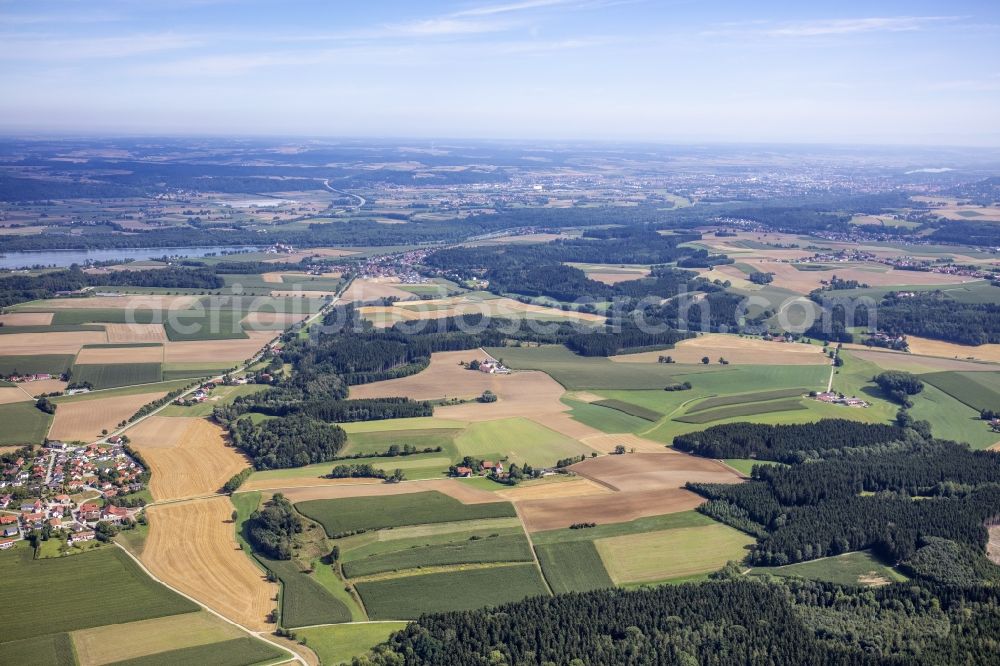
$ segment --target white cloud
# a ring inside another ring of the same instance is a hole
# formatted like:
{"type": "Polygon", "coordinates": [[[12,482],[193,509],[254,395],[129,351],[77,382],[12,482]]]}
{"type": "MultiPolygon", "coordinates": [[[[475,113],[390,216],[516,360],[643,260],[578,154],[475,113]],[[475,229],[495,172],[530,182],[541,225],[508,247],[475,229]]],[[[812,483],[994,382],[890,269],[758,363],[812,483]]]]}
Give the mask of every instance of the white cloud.
{"type": "Polygon", "coordinates": [[[738,34],[771,37],[807,37],[841,35],[877,32],[912,32],[922,30],[932,25],[954,21],[960,17],[952,16],[901,16],[899,17],[875,17],[840,19],[825,19],[809,21],[776,23],[761,21],[757,21],[738,24],[724,24],[713,30],[705,31],[705,35],[731,35],[738,34]]]}
{"type": "Polygon", "coordinates": [[[171,33],[139,34],[117,37],[100,37],[65,39],[11,35],[0,35],[0,59],[13,60],[21,60],[68,61],[86,59],[123,58],[146,54],[191,48],[201,45],[202,41],[198,38],[171,33]]]}

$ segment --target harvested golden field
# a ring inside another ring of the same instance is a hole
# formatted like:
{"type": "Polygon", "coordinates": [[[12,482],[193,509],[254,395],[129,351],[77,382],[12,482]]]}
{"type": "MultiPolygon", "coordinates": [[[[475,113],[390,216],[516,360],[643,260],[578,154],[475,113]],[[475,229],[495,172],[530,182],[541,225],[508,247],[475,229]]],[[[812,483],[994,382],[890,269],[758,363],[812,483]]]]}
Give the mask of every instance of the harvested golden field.
{"type": "Polygon", "coordinates": [[[100,666],[167,651],[225,641],[246,636],[245,632],[206,611],[188,613],[122,624],[115,624],[70,632],[79,666],[100,666]]]}
{"type": "Polygon", "coordinates": [[[150,490],[155,500],[170,500],[200,496],[217,492],[227,480],[250,464],[235,448],[226,446],[223,429],[206,419],[197,418],[152,416],[128,431],[132,444],[148,463],[151,473],[150,490]]]}
{"type": "Polygon", "coordinates": [[[255,331],[251,330],[246,332],[249,337],[245,339],[213,340],[172,342],[167,342],[164,362],[169,364],[178,363],[191,363],[238,362],[251,357],[268,342],[276,337],[276,333],[272,331],[255,331]]]}
{"type": "Polygon", "coordinates": [[[85,344],[106,344],[108,335],[103,331],[74,331],[69,332],[17,333],[2,336],[0,340],[0,355],[22,355],[26,356],[52,354],[76,355],[85,344]]]}
{"type": "Polygon", "coordinates": [[[435,410],[435,417],[467,421],[478,421],[520,416],[530,418],[540,415],[567,411],[568,407],[559,401],[564,388],[543,372],[531,371],[518,372],[507,375],[493,375],[463,368],[458,362],[485,358],[486,354],[481,350],[434,353],[428,369],[408,377],[352,387],[350,398],[365,398],[403,396],[418,400],[430,400],[444,398],[474,398],[489,389],[499,397],[496,402],[488,404],[476,402],[440,407],[435,410]]]}
{"type": "Polygon", "coordinates": [[[109,343],[140,343],[167,342],[166,332],[162,324],[104,324],[109,343]]]}
{"type": "Polygon", "coordinates": [[[875,351],[860,345],[844,345],[851,348],[851,355],[860,359],[871,362],[884,369],[897,369],[917,373],[924,373],[946,371],[998,371],[998,366],[982,362],[976,362],[951,358],[928,356],[922,356],[903,352],[881,351],[875,351]]]}
{"type": "Polygon", "coordinates": [[[50,325],[54,315],[50,312],[22,312],[18,313],[0,314],[0,324],[7,326],[46,326],[50,325]]]}
{"type": "Polygon", "coordinates": [[[15,386],[16,387],[0,387],[0,404],[7,404],[31,400],[32,396],[27,393],[20,388],[15,386]]]}
{"type": "Polygon", "coordinates": [[[280,284],[284,283],[282,273],[262,273],[261,276],[262,281],[267,283],[280,284]]]}
{"type": "MultiPolygon", "coordinates": [[[[538,414],[528,417],[533,421],[562,434],[585,442],[590,437],[603,434],[602,432],[577,420],[572,418],[568,412],[551,412],[538,414]]],[[[555,404],[551,405],[555,409],[555,404]]]]}
{"type": "Polygon", "coordinates": [[[525,303],[505,297],[495,298],[485,298],[467,295],[459,295],[451,297],[394,304],[390,311],[405,311],[405,317],[413,319],[435,319],[474,314],[480,314],[492,317],[513,319],[524,318],[562,320],[574,320],[584,322],[603,323],[607,317],[596,314],[565,311],[555,308],[525,303]]]}
{"type": "Polygon", "coordinates": [[[634,434],[607,434],[602,433],[581,438],[581,441],[597,451],[612,453],[617,445],[624,445],[629,452],[633,450],[637,453],[650,453],[654,454],[673,453],[664,443],[646,439],[634,434]]]}
{"type": "Polygon", "coordinates": [[[967,359],[973,359],[983,361],[1000,362],[1000,344],[988,344],[977,346],[970,346],[911,336],[907,336],[910,351],[912,354],[950,358],[967,359]]]}
{"type": "Polygon", "coordinates": [[[274,606],[278,585],[267,582],[265,575],[238,546],[231,517],[233,506],[226,496],[177,503],[154,505],[146,509],[150,529],[141,560],[154,576],[242,626],[255,631],[272,631],[275,627],[266,620],[274,606]]]}
{"type": "Polygon", "coordinates": [[[402,300],[416,299],[415,295],[398,288],[392,283],[370,279],[355,279],[341,297],[344,302],[363,302],[376,301],[382,298],[393,297],[402,300]]]}
{"type": "MultiPolygon", "coordinates": [[[[835,276],[843,280],[856,280],[861,283],[876,287],[915,285],[952,285],[976,281],[972,278],[929,272],[907,271],[891,269],[882,264],[849,264],[824,271],[803,271],[788,263],[755,260],[746,262],[760,272],[774,273],[773,286],[790,290],[802,294],[806,294],[822,286],[823,281],[829,281],[835,276]]],[[[739,277],[746,277],[735,265],[718,267],[721,272],[739,277]]]]}
{"type": "Polygon", "coordinates": [[[118,423],[131,417],[140,407],[164,396],[164,391],[148,393],[63,402],[58,405],[47,437],[53,439],[67,441],[89,441],[100,437],[102,429],[114,430],[118,423]]]}
{"type": "Polygon", "coordinates": [[[76,360],[76,364],[105,364],[128,363],[162,363],[164,355],[164,346],[158,345],[156,346],[121,347],[88,347],[81,349],[76,360]]]}
{"type": "Polygon", "coordinates": [[[735,335],[713,334],[709,333],[677,343],[674,349],[614,356],[610,357],[612,361],[624,363],[657,363],[660,356],[670,355],[676,363],[689,364],[700,364],[703,357],[708,356],[714,364],[720,356],[734,364],[771,365],[826,365],[830,363],[820,347],[812,345],[766,341],[756,338],[742,338],[735,335]]]}

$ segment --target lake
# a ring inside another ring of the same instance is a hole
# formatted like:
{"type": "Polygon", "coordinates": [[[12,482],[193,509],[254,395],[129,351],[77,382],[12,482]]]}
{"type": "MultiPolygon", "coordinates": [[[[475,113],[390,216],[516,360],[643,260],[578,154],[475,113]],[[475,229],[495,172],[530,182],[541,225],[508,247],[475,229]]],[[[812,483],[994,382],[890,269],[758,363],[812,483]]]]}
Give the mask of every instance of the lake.
{"type": "Polygon", "coordinates": [[[105,261],[131,259],[139,261],[167,256],[191,257],[195,258],[237,251],[253,252],[260,249],[252,246],[237,247],[218,247],[156,248],[128,248],[81,250],[56,250],[7,252],[0,256],[0,268],[7,269],[27,268],[38,265],[47,266],[67,267],[73,264],[84,264],[88,261],[105,261]]]}

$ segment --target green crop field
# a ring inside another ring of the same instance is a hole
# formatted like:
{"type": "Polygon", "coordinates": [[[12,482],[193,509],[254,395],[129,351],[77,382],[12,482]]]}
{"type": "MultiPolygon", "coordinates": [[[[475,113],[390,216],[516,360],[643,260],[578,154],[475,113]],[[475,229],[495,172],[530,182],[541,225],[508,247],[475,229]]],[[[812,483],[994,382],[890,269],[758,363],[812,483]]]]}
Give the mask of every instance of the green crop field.
{"type": "Polygon", "coordinates": [[[987,409],[996,411],[1000,410],[1000,372],[968,372],[951,371],[925,374],[919,376],[923,381],[932,385],[973,409],[981,411],[987,409]]]}
{"type": "Polygon", "coordinates": [[[726,459],[722,461],[727,465],[748,477],[751,475],[752,469],[755,465],[774,465],[785,466],[784,463],[769,461],[764,461],[753,459],[726,459]]]}
{"type": "MultiPolygon", "coordinates": [[[[165,311],[139,308],[133,309],[125,308],[123,303],[123,308],[81,308],[77,309],[61,308],[55,311],[52,320],[52,325],[77,325],[97,323],[125,323],[146,324],[157,323],[166,321],[166,315],[165,311]]],[[[43,307],[24,308],[25,311],[44,311],[43,307]]],[[[44,306],[44,302],[42,302],[38,305],[44,306]]]]}
{"type": "Polygon", "coordinates": [[[467,569],[363,582],[355,585],[372,620],[394,620],[415,619],[426,613],[468,610],[521,600],[528,597],[546,594],[546,587],[535,564],[517,564],[473,569],[467,569]]]}
{"type": "Polygon", "coordinates": [[[115,364],[92,364],[74,365],[72,372],[72,378],[74,382],[88,382],[96,389],[116,388],[140,384],[148,384],[160,382],[162,378],[161,363],[117,363],[115,364]]]}
{"type": "Polygon", "coordinates": [[[535,548],[545,578],[554,593],[583,592],[615,586],[608,575],[603,562],[592,541],[580,541],[561,542],[540,545],[535,548]]]}
{"type": "Polygon", "coordinates": [[[35,444],[41,444],[46,436],[51,422],[52,416],[36,408],[34,402],[28,401],[0,405],[0,421],[3,425],[0,429],[0,445],[35,444]]]}
{"type": "MultiPolygon", "coordinates": [[[[930,292],[941,291],[947,298],[964,303],[996,303],[1000,298],[1000,288],[991,285],[989,281],[984,280],[956,285],[911,285],[844,290],[837,292],[838,297],[852,298],[868,297],[878,300],[890,292],[897,291],[930,292]]],[[[920,253],[926,255],[930,251],[921,249],[920,253]]],[[[961,254],[972,254],[972,252],[963,250],[961,254]]],[[[954,253],[957,248],[951,248],[949,252],[954,253]]]]}
{"type": "Polygon", "coordinates": [[[989,448],[1000,439],[1000,434],[993,432],[987,422],[980,419],[979,412],[956,399],[931,384],[925,384],[924,390],[912,398],[913,406],[910,410],[911,415],[916,419],[929,421],[932,425],[932,431],[934,436],[968,443],[972,448],[981,449],[989,448]]]}
{"type": "Polygon", "coordinates": [[[722,568],[729,560],[742,560],[746,555],[746,547],[755,541],[751,536],[727,526],[717,523],[712,525],[678,528],[668,530],[598,539],[594,542],[609,575],[616,584],[657,582],[709,572],[722,568]]]}
{"type": "Polygon", "coordinates": [[[481,458],[507,458],[519,464],[527,463],[537,467],[554,465],[558,460],[583,454],[589,454],[592,450],[576,440],[522,417],[511,418],[473,423],[454,440],[460,455],[481,458]]]}
{"type": "Polygon", "coordinates": [[[25,374],[44,373],[59,375],[68,371],[73,364],[75,357],[71,355],[43,355],[22,355],[0,356],[0,376],[7,376],[18,373],[25,374]]]}
{"type": "Polygon", "coordinates": [[[71,638],[67,633],[55,633],[9,642],[0,642],[0,664],[30,664],[34,666],[75,666],[77,662],[71,638]]]}
{"type": "Polygon", "coordinates": [[[907,581],[907,577],[880,560],[869,551],[859,551],[790,565],[775,567],[754,567],[749,574],[767,574],[784,577],[798,577],[835,583],[843,585],[853,585],[864,584],[866,579],[869,585],[873,583],[907,581]]]}
{"type": "Polygon", "coordinates": [[[340,561],[345,564],[383,555],[397,553],[411,549],[429,546],[448,545],[467,541],[472,537],[523,535],[523,529],[519,520],[515,517],[426,524],[392,528],[376,531],[370,531],[337,540],[342,553],[340,561]]]}
{"type": "Polygon", "coordinates": [[[508,366],[517,369],[530,369],[544,371],[569,390],[596,389],[660,389],[669,384],[690,380],[694,377],[723,370],[724,366],[713,366],[666,364],[617,363],[602,357],[579,357],[561,345],[557,346],[488,348],[487,352],[496,357],[502,358],[508,366]]]}
{"type": "Polygon", "coordinates": [[[308,574],[300,570],[299,566],[290,560],[274,560],[255,554],[257,559],[281,581],[281,624],[289,628],[319,624],[328,624],[352,621],[350,609],[341,601],[330,594],[326,588],[317,582],[308,574]]]}
{"type": "Polygon", "coordinates": [[[385,452],[394,444],[399,446],[410,445],[420,450],[441,446],[443,452],[454,457],[457,451],[454,446],[454,439],[459,429],[433,429],[422,430],[390,430],[374,432],[360,432],[349,434],[347,447],[340,453],[344,456],[362,454],[371,455],[385,452]]]}
{"type": "Polygon", "coordinates": [[[617,399],[605,399],[591,403],[600,406],[616,410],[654,423],[664,416],[664,415],[654,410],[617,399]]]}
{"type": "Polygon", "coordinates": [[[8,641],[109,624],[115,624],[196,611],[199,607],[149,578],[129,556],[118,548],[105,548],[63,558],[32,560],[32,551],[25,546],[0,554],[0,594],[6,614],[0,640],[8,641]]]}
{"type": "Polygon", "coordinates": [[[363,421],[341,424],[342,429],[349,434],[410,430],[444,429],[464,429],[469,423],[462,421],[458,421],[433,417],[414,417],[410,418],[391,419],[376,421],[363,421]]]}
{"type": "Polygon", "coordinates": [[[249,666],[271,662],[289,657],[287,653],[271,645],[250,637],[244,637],[220,642],[168,651],[117,662],[114,666],[175,666],[179,664],[210,664],[214,666],[249,666]]]}
{"type": "Polygon", "coordinates": [[[328,500],[313,500],[297,503],[296,507],[302,514],[322,524],[329,536],[362,529],[380,529],[399,526],[517,516],[510,502],[502,502],[468,505],[436,491],[427,491],[409,494],[377,497],[365,497],[328,500]]]}
{"type": "Polygon", "coordinates": [[[370,464],[375,468],[391,472],[396,469],[403,469],[406,479],[411,480],[445,478],[449,467],[454,461],[444,453],[430,453],[428,454],[415,454],[407,456],[356,458],[320,463],[294,468],[286,468],[254,472],[251,478],[256,481],[274,480],[279,484],[281,479],[300,478],[318,478],[329,474],[336,465],[357,465],[370,464]]]}
{"type": "Polygon", "coordinates": [[[363,656],[376,645],[385,641],[394,633],[406,627],[407,622],[375,622],[370,623],[309,628],[296,631],[297,636],[306,640],[308,647],[316,653],[324,666],[337,666],[341,664],[350,664],[353,658],[363,656]]]}
{"type": "Polygon", "coordinates": [[[787,399],[774,401],[744,404],[738,404],[686,414],[682,416],[674,417],[674,420],[684,423],[703,424],[725,419],[763,414],[801,410],[807,409],[799,399],[787,399]]]}
{"type": "Polygon", "coordinates": [[[388,572],[436,566],[499,562],[521,562],[532,561],[531,548],[524,534],[474,536],[442,545],[412,546],[407,549],[381,555],[375,555],[343,563],[343,570],[346,577],[352,578],[388,572]]]}
{"type": "Polygon", "coordinates": [[[5,335],[31,333],[62,332],[101,331],[105,330],[103,325],[47,325],[17,326],[5,325],[0,327],[0,335],[5,335]]]}
{"type": "Polygon", "coordinates": [[[690,408],[687,413],[690,414],[719,407],[740,404],[769,401],[782,398],[799,397],[807,393],[809,389],[797,388],[781,389],[751,393],[744,393],[708,398],[697,403],[690,408]]]}
{"type": "Polygon", "coordinates": [[[637,433],[649,428],[651,424],[646,420],[614,409],[564,397],[560,400],[571,408],[569,414],[573,419],[606,433],[637,433]]]}

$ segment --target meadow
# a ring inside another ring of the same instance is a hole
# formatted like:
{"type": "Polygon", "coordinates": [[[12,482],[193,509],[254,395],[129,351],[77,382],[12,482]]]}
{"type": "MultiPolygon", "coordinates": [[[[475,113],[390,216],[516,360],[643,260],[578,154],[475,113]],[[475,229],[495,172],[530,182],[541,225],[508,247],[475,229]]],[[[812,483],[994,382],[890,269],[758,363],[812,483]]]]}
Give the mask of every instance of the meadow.
{"type": "Polygon", "coordinates": [[[493,460],[506,458],[518,464],[526,463],[536,467],[553,466],[558,460],[581,455],[589,455],[592,450],[575,440],[526,418],[517,417],[473,423],[454,440],[460,455],[493,460]]]}
{"type": "Polygon", "coordinates": [[[536,545],[536,551],[543,575],[554,593],[584,592],[615,586],[607,572],[601,557],[592,541],[579,540],[536,545]]]}
{"type": "Polygon", "coordinates": [[[211,664],[215,666],[248,666],[278,661],[289,656],[284,652],[271,645],[247,636],[226,641],[172,650],[116,662],[116,666],[175,666],[179,664],[211,664]]]}
{"type": "Polygon", "coordinates": [[[308,646],[317,654],[324,665],[337,665],[351,662],[352,658],[361,656],[378,644],[385,641],[390,635],[404,628],[407,623],[386,621],[360,624],[309,628],[296,631],[297,636],[306,640],[308,646]]]}
{"type": "Polygon", "coordinates": [[[129,556],[117,548],[98,549],[69,557],[39,560],[31,560],[31,549],[22,546],[0,554],[0,593],[6,608],[15,608],[19,611],[7,617],[2,634],[4,642],[108,624],[115,624],[196,611],[199,607],[149,578],[129,556]],[[47,594],[39,594],[39,590],[48,590],[47,594]]]}
{"type": "Polygon", "coordinates": [[[13,374],[44,373],[58,375],[67,372],[73,364],[75,356],[63,354],[38,354],[36,355],[0,355],[0,375],[5,376],[13,374]]]}
{"type": "Polygon", "coordinates": [[[281,583],[281,601],[280,610],[282,626],[292,627],[348,622],[352,619],[350,609],[297,565],[294,560],[273,560],[255,553],[255,558],[266,568],[274,574],[281,583]]]}
{"type": "Polygon", "coordinates": [[[953,372],[928,373],[920,376],[921,380],[932,385],[973,409],[1000,411],[1000,372],[953,372]]]}
{"type": "Polygon", "coordinates": [[[380,529],[410,525],[508,517],[516,516],[513,506],[507,502],[467,505],[436,491],[428,491],[394,496],[348,498],[332,500],[311,500],[297,503],[296,507],[302,514],[320,523],[329,536],[365,529],[380,529]]]}
{"type": "Polygon", "coordinates": [[[547,594],[547,588],[535,564],[513,564],[459,570],[360,582],[356,587],[372,620],[401,619],[415,619],[426,613],[467,610],[497,605],[530,597],[547,594]]]}
{"type": "Polygon", "coordinates": [[[438,566],[501,562],[532,562],[531,548],[523,532],[519,533],[503,535],[496,534],[474,535],[444,544],[412,545],[400,550],[353,560],[343,564],[344,575],[349,579],[389,572],[438,566]]]}
{"type": "Polygon", "coordinates": [[[0,430],[0,445],[41,444],[47,435],[53,417],[35,407],[34,401],[25,401],[6,404],[0,404],[0,422],[3,426],[0,430]]]}
{"type": "Polygon", "coordinates": [[[852,586],[861,584],[876,585],[909,580],[906,576],[882,561],[869,551],[859,551],[790,565],[774,567],[755,567],[748,572],[752,575],[771,575],[785,577],[798,577],[852,586]]]}

